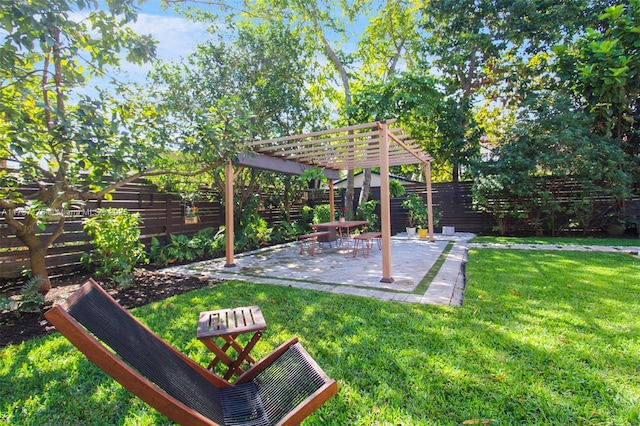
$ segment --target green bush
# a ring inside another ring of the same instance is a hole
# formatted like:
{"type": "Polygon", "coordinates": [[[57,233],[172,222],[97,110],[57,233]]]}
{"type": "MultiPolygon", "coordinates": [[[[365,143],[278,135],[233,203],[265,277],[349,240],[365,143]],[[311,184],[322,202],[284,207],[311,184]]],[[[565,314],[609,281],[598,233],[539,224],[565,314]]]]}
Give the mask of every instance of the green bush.
{"type": "Polygon", "coordinates": [[[171,235],[169,244],[162,245],[158,239],[153,237],[151,241],[149,258],[151,263],[158,265],[165,265],[177,262],[189,262],[208,257],[214,257],[220,254],[225,248],[225,236],[224,227],[221,227],[219,231],[215,232],[214,228],[209,227],[199,231],[192,237],[182,234],[171,235]]]}
{"type": "MultiPolygon", "coordinates": [[[[416,226],[421,229],[427,229],[428,227],[429,214],[427,205],[420,195],[412,193],[402,202],[401,206],[409,211],[409,226],[414,227],[416,226]]],[[[442,215],[435,207],[433,210],[433,219],[434,227],[437,227],[442,215]]]]}
{"type": "Polygon", "coordinates": [[[313,208],[309,206],[303,206],[301,210],[300,225],[303,230],[303,233],[306,233],[311,230],[311,224],[314,223],[314,217],[315,213],[313,208]]]}
{"type": "Polygon", "coordinates": [[[30,277],[22,287],[20,297],[18,300],[12,300],[6,297],[0,298],[0,314],[0,323],[3,322],[3,318],[6,314],[7,317],[20,317],[22,313],[26,313],[41,312],[46,303],[43,294],[40,293],[40,276],[30,277]]]}
{"type": "Polygon", "coordinates": [[[358,216],[362,218],[362,220],[368,220],[368,231],[379,231],[378,216],[375,212],[375,210],[379,202],[376,200],[369,200],[365,203],[363,203],[358,206],[358,216]]]}
{"type": "Polygon", "coordinates": [[[331,219],[331,206],[328,204],[318,205],[314,206],[313,211],[313,223],[318,223],[329,222],[331,219]]]}
{"type": "Polygon", "coordinates": [[[300,225],[296,222],[291,222],[283,221],[274,227],[272,233],[272,242],[287,242],[296,240],[298,235],[305,233],[300,225]]]}
{"type": "Polygon", "coordinates": [[[140,241],[140,233],[139,226],[140,222],[139,213],[132,214],[124,209],[106,208],[108,209],[98,209],[97,215],[85,220],[83,228],[91,237],[96,250],[84,258],[85,263],[91,266],[95,265],[99,274],[110,276],[117,282],[123,284],[130,283],[131,272],[135,265],[146,260],[144,245],[140,241]]]}
{"type": "Polygon", "coordinates": [[[259,216],[258,209],[260,203],[260,199],[257,195],[247,199],[241,213],[240,221],[240,225],[235,235],[235,250],[240,252],[258,248],[267,244],[271,241],[271,234],[272,230],[264,219],[259,216]]]}
{"type": "Polygon", "coordinates": [[[391,179],[389,182],[389,188],[390,198],[396,198],[400,197],[404,195],[406,191],[405,187],[396,179],[391,179]]]}

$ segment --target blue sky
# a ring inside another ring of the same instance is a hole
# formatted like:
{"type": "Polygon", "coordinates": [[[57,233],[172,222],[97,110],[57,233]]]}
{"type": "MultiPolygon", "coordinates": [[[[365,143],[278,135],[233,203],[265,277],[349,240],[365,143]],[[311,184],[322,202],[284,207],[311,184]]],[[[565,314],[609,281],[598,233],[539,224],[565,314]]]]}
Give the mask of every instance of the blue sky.
{"type": "MultiPolygon", "coordinates": [[[[198,44],[208,38],[207,28],[209,24],[193,22],[169,9],[163,10],[159,0],[149,0],[139,6],[140,10],[137,21],[131,25],[133,31],[142,35],[151,35],[157,42],[157,57],[165,61],[176,60],[187,57],[192,52],[198,44]]],[[[128,75],[127,80],[138,82],[142,82],[151,67],[150,63],[140,67],[123,61],[121,65],[128,75]]]]}
{"type": "MultiPolygon", "coordinates": [[[[194,51],[197,45],[212,36],[206,31],[210,24],[191,21],[169,8],[163,10],[160,0],[144,0],[142,4],[138,5],[139,10],[137,22],[131,25],[133,31],[142,35],[150,35],[158,41],[157,50],[157,58],[167,61],[176,61],[187,56],[194,51]]],[[[141,67],[123,61],[121,65],[128,75],[125,79],[129,81],[142,82],[148,71],[152,68],[149,63],[141,67]]],[[[349,28],[357,41],[361,34],[368,21],[365,17],[349,28]]],[[[209,8],[215,12],[219,10],[214,7],[208,6],[202,2],[192,1],[184,4],[205,9],[209,8]]],[[[351,42],[342,45],[343,49],[354,50],[355,46],[351,42]]]]}

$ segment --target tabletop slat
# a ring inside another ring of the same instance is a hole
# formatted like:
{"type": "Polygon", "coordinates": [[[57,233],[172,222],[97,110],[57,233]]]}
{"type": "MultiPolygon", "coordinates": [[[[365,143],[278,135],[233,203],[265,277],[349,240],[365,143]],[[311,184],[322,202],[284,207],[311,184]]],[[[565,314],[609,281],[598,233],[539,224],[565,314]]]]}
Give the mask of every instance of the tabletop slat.
{"type": "Polygon", "coordinates": [[[197,333],[197,338],[212,337],[243,333],[254,331],[265,330],[267,326],[259,306],[251,306],[249,307],[242,307],[212,311],[201,312],[199,318],[197,333]]]}

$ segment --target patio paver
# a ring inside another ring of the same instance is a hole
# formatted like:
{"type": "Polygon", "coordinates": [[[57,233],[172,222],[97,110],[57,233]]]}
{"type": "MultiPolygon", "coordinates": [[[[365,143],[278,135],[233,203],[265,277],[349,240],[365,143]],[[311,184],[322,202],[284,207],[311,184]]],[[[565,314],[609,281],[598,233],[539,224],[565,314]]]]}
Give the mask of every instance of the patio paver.
{"type": "Polygon", "coordinates": [[[380,252],[374,248],[369,258],[360,257],[345,259],[338,248],[320,248],[314,256],[300,255],[295,242],[243,254],[236,256],[237,266],[232,268],[224,268],[224,258],[167,268],[162,271],[174,274],[195,275],[214,278],[247,280],[253,282],[289,286],[298,288],[368,297],[391,301],[410,303],[451,305],[460,306],[463,301],[465,281],[465,266],[470,248],[503,248],[533,250],[571,250],[640,253],[640,247],[618,247],[571,245],[494,244],[468,243],[475,234],[467,233],[457,233],[452,236],[435,235],[434,243],[400,234],[392,237],[393,283],[379,283],[382,269],[380,252]],[[433,280],[424,294],[414,294],[413,290],[434,265],[450,241],[454,244],[433,280]]]}
{"type": "Polygon", "coordinates": [[[246,280],[251,282],[273,284],[401,302],[429,304],[461,305],[464,285],[464,263],[466,259],[466,242],[475,235],[468,233],[456,233],[453,237],[436,234],[434,243],[400,234],[392,237],[392,259],[393,283],[381,283],[382,269],[381,252],[374,247],[370,257],[345,258],[342,253],[347,249],[333,248],[319,248],[313,257],[300,253],[296,242],[237,255],[235,267],[224,267],[224,258],[167,268],[162,271],[173,274],[194,275],[213,278],[246,280]],[[439,258],[451,240],[455,243],[425,294],[414,294],[413,291],[439,258]]]}

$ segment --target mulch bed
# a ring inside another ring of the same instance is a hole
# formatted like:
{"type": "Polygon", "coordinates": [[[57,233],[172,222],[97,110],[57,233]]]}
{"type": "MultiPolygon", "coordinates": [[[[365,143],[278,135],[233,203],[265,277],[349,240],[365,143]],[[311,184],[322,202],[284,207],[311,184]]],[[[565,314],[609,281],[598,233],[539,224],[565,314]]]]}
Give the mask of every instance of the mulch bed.
{"type": "MultiPolygon", "coordinates": [[[[164,274],[151,270],[140,269],[134,272],[134,285],[125,289],[118,289],[108,280],[95,279],[98,283],[110,293],[120,304],[128,309],[140,306],[220,282],[222,280],[215,280],[164,274]]],[[[12,344],[18,344],[24,341],[52,333],[56,330],[47,322],[42,313],[12,313],[0,313],[0,348],[12,344]]],[[[47,295],[48,306],[43,309],[44,313],[52,304],[63,300],[87,280],[90,275],[77,274],[66,277],[62,277],[52,280],[52,289],[47,295]]]]}

